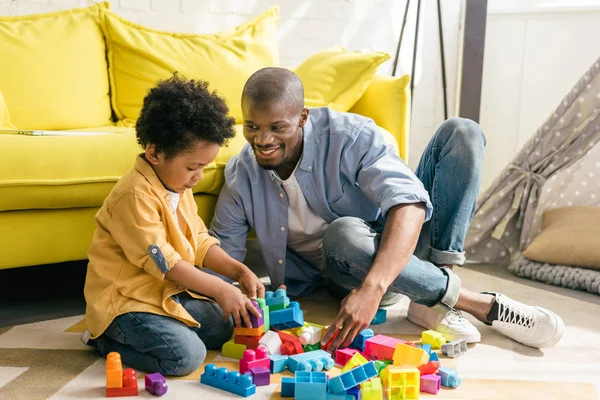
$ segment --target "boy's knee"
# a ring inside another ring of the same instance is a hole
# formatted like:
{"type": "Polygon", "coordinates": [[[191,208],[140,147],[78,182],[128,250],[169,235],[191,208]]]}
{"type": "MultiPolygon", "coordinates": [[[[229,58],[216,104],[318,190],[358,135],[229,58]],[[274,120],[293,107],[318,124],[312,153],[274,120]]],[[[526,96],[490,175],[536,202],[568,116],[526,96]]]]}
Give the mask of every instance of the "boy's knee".
{"type": "Polygon", "coordinates": [[[171,376],[183,376],[188,375],[196,370],[204,361],[206,357],[206,348],[203,342],[194,334],[193,334],[192,338],[173,345],[173,354],[174,358],[159,360],[159,364],[163,370],[161,373],[171,376]]]}

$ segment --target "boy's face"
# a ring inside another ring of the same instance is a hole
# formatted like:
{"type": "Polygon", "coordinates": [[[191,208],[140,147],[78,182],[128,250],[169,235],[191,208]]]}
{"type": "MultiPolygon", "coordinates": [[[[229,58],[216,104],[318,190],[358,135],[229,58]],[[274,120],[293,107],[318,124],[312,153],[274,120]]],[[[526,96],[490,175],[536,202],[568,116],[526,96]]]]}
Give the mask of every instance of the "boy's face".
{"type": "Polygon", "coordinates": [[[196,143],[189,149],[176,155],[171,158],[167,159],[164,153],[160,152],[157,153],[155,146],[151,144],[146,147],[145,155],[146,159],[152,166],[159,179],[167,189],[173,192],[182,194],[186,189],[192,189],[203,176],[204,168],[215,159],[220,148],[219,144],[203,141],[196,141],[196,143]]]}
{"type": "Polygon", "coordinates": [[[243,100],[242,107],[244,120],[243,131],[245,138],[252,147],[258,163],[262,168],[276,170],[289,164],[293,170],[302,151],[302,129],[308,117],[308,108],[300,109],[290,106],[283,102],[274,101],[255,104],[248,100],[243,100]]]}

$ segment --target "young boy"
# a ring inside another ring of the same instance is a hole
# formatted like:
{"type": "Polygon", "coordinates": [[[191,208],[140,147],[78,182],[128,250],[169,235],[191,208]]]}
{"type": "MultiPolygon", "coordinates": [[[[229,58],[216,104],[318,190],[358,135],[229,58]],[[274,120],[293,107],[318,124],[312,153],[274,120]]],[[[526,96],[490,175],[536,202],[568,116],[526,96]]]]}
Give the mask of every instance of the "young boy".
{"type": "Polygon", "coordinates": [[[233,326],[244,322],[251,327],[249,313],[260,316],[248,297],[264,297],[264,286],[246,266],[227,255],[219,246],[218,240],[210,236],[204,223],[198,216],[192,189],[203,176],[203,169],[215,159],[220,147],[234,135],[234,119],[227,116],[228,108],[222,99],[207,89],[207,83],[175,76],[159,83],[146,97],[136,127],[137,140],[145,151],[136,158],[133,169],[119,180],[95,217],[97,227],[89,253],[89,263],[84,292],[87,304],[85,321],[89,331],[82,339],[95,345],[104,356],[111,352],[120,352],[123,362],[141,370],[179,376],[193,372],[205,359],[207,349],[218,349],[232,336],[233,326]],[[239,283],[241,290],[219,278],[194,266],[208,268],[239,283]]]}

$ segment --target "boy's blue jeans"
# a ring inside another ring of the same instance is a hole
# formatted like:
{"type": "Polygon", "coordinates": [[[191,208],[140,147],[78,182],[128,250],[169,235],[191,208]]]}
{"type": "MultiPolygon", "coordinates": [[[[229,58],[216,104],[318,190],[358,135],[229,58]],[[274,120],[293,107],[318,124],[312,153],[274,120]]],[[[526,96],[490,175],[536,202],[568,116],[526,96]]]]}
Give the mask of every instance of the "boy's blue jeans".
{"type": "MultiPolygon", "coordinates": [[[[469,119],[453,118],[444,122],[430,141],[421,158],[416,173],[429,193],[434,209],[432,218],[424,224],[415,252],[405,267],[393,282],[388,290],[406,295],[413,301],[445,311],[454,306],[457,301],[461,285],[459,277],[447,268],[440,268],[435,265],[448,264],[462,265],[465,261],[464,242],[473,215],[480,186],[483,157],[486,140],[479,125],[469,119]]],[[[377,253],[383,227],[375,226],[355,217],[343,217],[333,222],[326,231],[323,242],[325,273],[328,288],[343,297],[351,290],[360,286],[369,271],[377,253]]]]}
{"type": "Polygon", "coordinates": [[[223,322],[223,314],[219,306],[211,301],[194,299],[186,291],[172,297],[177,301],[188,311],[193,318],[201,324],[200,328],[189,327],[183,323],[173,318],[150,313],[132,312],[118,316],[96,342],[97,347],[104,357],[111,352],[119,352],[123,362],[135,368],[150,372],[159,372],[164,375],[181,376],[189,374],[198,368],[206,358],[206,349],[220,349],[224,343],[232,337],[234,325],[231,316],[223,322]]]}

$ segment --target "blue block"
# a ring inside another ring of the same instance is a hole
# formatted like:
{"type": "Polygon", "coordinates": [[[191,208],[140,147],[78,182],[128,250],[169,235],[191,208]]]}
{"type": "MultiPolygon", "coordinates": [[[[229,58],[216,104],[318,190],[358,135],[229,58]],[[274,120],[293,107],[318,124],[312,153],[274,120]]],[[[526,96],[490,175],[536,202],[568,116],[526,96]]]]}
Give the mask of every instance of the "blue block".
{"type": "Polygon", "coordinates": [[[421,344],[417,346],[429,354],[431,354],[431,345],[429,344],[421,344]]]}
{"type": "Polygon", "coordinates": [[[272,291],[266,291],[265,296],[266,305],[270,307],[271,309],[276,310],[287,308],[290,302],[289,298],[287,295],[286,290],[282,289],[277,289],[274,294],[272,291]]]}
{"type": "Polygon", "coordinates": [[[298,371],[295,375],[295,400],[326,400],[327,384],[327,376],[325,372],[310,372],[298,371]]]}
{"type": "Polygon", "coordinates": [[[294,397],[295,391],[295,378],[293,377],[282,377],[281,386],[281,397],[294,397]]]}
{"type": "Polygon", "coordinates": [[[270,316],[270,327],[278,330],[282,330],[300,327],[304,325],[304,320],[303,313],[298,302],[290,302],[289,307],[284,309],[275,311],[271,311],[270,316]]]}
{"type": "Polygon", "coordinates": [[[386,320],[387,311],[384,309],[379,308],[377,311],[375,316],[371,322],[372,326],[373,325],[381,324],[387,321],[386,320]]]}
{"type": "Polygon", "coordinates": [[[439,363],[439,358],[437,352],[431,352],[430,354],[429,361],[438,361],[439,363]]]}
{"type": "Polygon", "coordinates": [[[362,399],[361,390],[360,386],[355,386],[357,387],[352,388],[347,391],[347,394],[353,396],[354,400],[360,400],[362,399]]]}
{"type": "Polygon", "coordinates": [[[455,388],[459,387],[462,383],[462,378],[458,375],[457,371],[454,370],[448,367],[439,367],[438,373],[441,378],[441,385],[447,387],[451,387],[455,388]]]}
{"type": "Polygon", "coordinates": [[[351,370],[341,374],[336,377],[330,379],[328,383],[328,391],[335,393],[343,393],[365,381],[377,376],[377,370],[373,361],[370,362],[356,367],[351,370]]]}
{"type": "Polygon", "coordinates": [[[256,393],[256,387],[252,381],[252,376],[244,374],[242,375],[237,371],[228,372],[227,368],[218,368],[213,364],[207,364],[200,378],[200,383],[210,386],[242,396],[247,397],[256,393]]]}
{"type": "Polygon", "coordinates": [[[313,371],[330,370],[336,364],[329,352],[320,349],[312,351],[293,355],[288,358],[287,366],[289,370],[293,372],[300,371],[313,371]]]}
{"type": "Polygon", "coordinates": [[[372,329],[366,329],[362,331],[355,337],[355,338],[350,347],[353,348],[357,349],[361,351],[364,351],[367,338],[368,339],[374,337],[374,333],[372,329]]]}
{"type": "Polygon", "coordinates": [[[353,396],[346,393],[337,393],[327,392],[326,396],[326,400],[354,400],[353,396]]]}
{"type": "Polygon", "coordinates": [[[270,370],[271,374],[283,372],[286,368],[288,361],[288,356],[286,355],[274,354],[270,356],[270,370]]]}

